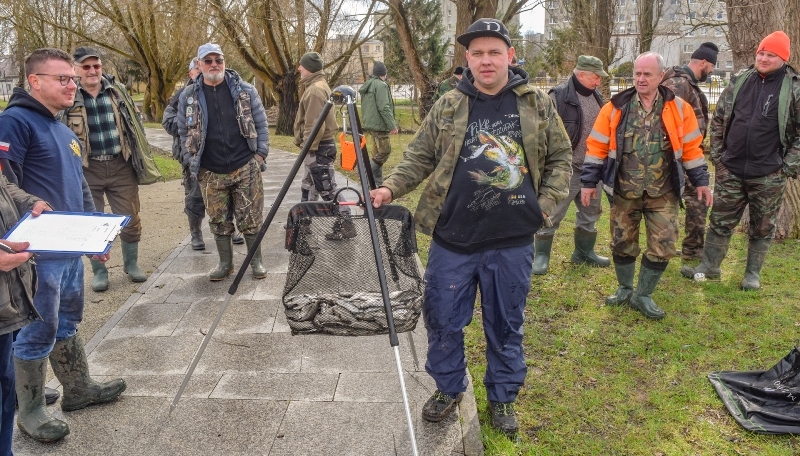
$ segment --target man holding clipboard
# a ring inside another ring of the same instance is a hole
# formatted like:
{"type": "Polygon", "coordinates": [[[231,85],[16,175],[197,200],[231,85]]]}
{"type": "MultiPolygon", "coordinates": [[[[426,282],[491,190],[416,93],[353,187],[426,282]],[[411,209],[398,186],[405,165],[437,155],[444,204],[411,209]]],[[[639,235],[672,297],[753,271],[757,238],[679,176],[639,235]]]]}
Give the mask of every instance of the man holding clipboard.
{"type": "MultiPolygon", "coordinates": [[[[57,441],[69,433],[68,424],[52,416],[46,409],[43,395],[48,356],[53,370],[63,387],[62,410],[71,411],[115,399],[126,389],[122,378],[99,384],[90,378],[82,340],[77,333],[77,325],[82,320],[84,305],[84,270],[81,256],[77,254],[42,253],[37,258],[38,289],[34,297],[34,306],[42,318],[21,329],[13,345],[13,351],[19,407],[18,425],[24,433],[41,442],[57,441]]],[[[73,105],[78,79],[75,75],[72,56],[60,50],[45,48],[36,50],[25,59],[25,67],[30,93],[16,87],[5,111],[0,116],[0,165],[6,178],[23,190],[46,201],[53,210],[72,212],[94,212],[95,208],[88,185],[83,177],[81,147],[77,137],[71,130],[56,119],[56,113],[73,105]]],[[[94,260],[107,261],[106,254],[93,256],[94,260]]]]}

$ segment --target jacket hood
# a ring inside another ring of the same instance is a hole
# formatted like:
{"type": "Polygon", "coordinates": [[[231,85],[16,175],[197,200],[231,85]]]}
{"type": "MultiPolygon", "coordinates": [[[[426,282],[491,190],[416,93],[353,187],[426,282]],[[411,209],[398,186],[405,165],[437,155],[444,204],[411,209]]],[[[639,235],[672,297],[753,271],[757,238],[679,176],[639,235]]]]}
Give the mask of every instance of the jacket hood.
{"type": "Polygon", "coordinates": [[[321,71],[310,74],[299,80],[300,84],[306,87],[320,80],[324,80],[325,74],[321,71]]]}
{"type": "Polygon", "coordinates": [[[21,107],[32,110],[50,118],[55,118],[55,116],[41,103],[29,94],[28,92],[21,88],[18,87],[14,89],[6,109],[14,107],[21,107]]]}
{"type": "Polygon", "coordinates": [[[376,83],[376,81],[379,81],[385,83],[381,78],[374,75],[371,75],[368,79],[359,89],[359,93],[363,95],[367,93],[372,85],[376,83]]]}
{"type": "Polygon", "coordinates": [[[461,80],[456,87],[459,90],[471,98],[475,98],[479,97],[486,98],[492,98],[496,96],[502,95],[506,92],[520,85],[527,84],[529,80],[528,74],[520,68],[509,68],[509,78],[506,85],[496,94],[491,96],[481,93],[474,85],[474,77],[470,68],[465,69],[461,80]]]}
{"type": "Polygon", "coordinates": [[[696,86],[698,81],[692,72],[684,66],[674,66],[667,69],[663,78],[662,77],[662,82],[674,77],[682,77],[688,80],[691,84],[696,86]]]}
{"type": "MultiPolygon", "coordinates": [[[[631,101],[636,91],[635,86],[618,93],[610,99],[611,102],[616,109],[621,109],[631,101]]],[[[670,89],[662,85],[658,85],[658,89],[665,102],[668,102],[674,100],[675,96],[674,92],[670,89]]]]}

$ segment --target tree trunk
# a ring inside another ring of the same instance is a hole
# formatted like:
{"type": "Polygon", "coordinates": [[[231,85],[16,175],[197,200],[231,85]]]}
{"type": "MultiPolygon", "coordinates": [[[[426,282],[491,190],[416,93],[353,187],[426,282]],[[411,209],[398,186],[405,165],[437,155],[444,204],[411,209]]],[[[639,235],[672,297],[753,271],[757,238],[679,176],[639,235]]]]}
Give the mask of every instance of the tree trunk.
{"type": "MultiPolygon", "coordinates": [[[[781,30],[786,22],[786,16],[788,0],[771,0],[767,6],[763,0],[727,0],[728,23],[734,25],[728,28],[728,40],[733,56],[734,68],[739,69],[746,68],[754,63],[757,46],[764,37],[776,30],[781,30]]],[[[798,0],[790,0],[796,3],[798,0]]]]}
{"type": "Polygon", "coordinates": [[[299,102],[297,82],[294,71],[289,73],[284,74],[276,84],[276,90],[279,100],[279,112],[276,127],[276,134],[294,136],[293,126],[299,102]]]}
{"type": "Polygon", "coordinates": [[[402,0],[389,0],[391,14],[394,21],[401,47],[406,56],[416,86],[422,88],[427,88],[422,94],[418,101],[421,111],[420,115],[423,119],[431,105],[430,101],[433,94],[432,88],[435,84],[424,67],[411,35],[411,28],[407,20],[407,15],[402,0]]]}

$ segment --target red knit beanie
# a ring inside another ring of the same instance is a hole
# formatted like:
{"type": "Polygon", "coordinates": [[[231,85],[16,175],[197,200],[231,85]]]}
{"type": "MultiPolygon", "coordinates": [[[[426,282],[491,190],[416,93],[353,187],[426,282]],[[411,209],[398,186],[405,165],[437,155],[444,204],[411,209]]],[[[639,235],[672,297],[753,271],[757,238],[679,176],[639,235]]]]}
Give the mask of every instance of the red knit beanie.
{"type": "Polygon", "coordinates": [[[765,51],[772,52],[783,60],[788,61],[790,57],[790,38],[782,31],[776,31],[764,38],[760,43],[757,52],[765,51]]]}

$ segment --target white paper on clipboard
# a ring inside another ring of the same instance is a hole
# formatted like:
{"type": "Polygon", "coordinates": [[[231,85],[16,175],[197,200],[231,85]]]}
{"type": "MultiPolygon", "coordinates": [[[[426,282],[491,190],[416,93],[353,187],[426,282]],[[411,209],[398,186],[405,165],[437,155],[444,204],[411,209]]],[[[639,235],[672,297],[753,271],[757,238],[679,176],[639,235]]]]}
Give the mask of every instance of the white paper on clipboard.
{"type": "Polygon", "coordinates": [[[131,217],[125,215],[58,212],[52,211],[47,211],[36,217],[32,217],[29,211],[12,229],[4,238],[10,241],[29,242],[31,246],[25,251],[32,252],[68,253],[85,254],[103,254],[109,249],[112,242],[131,217]]]}

